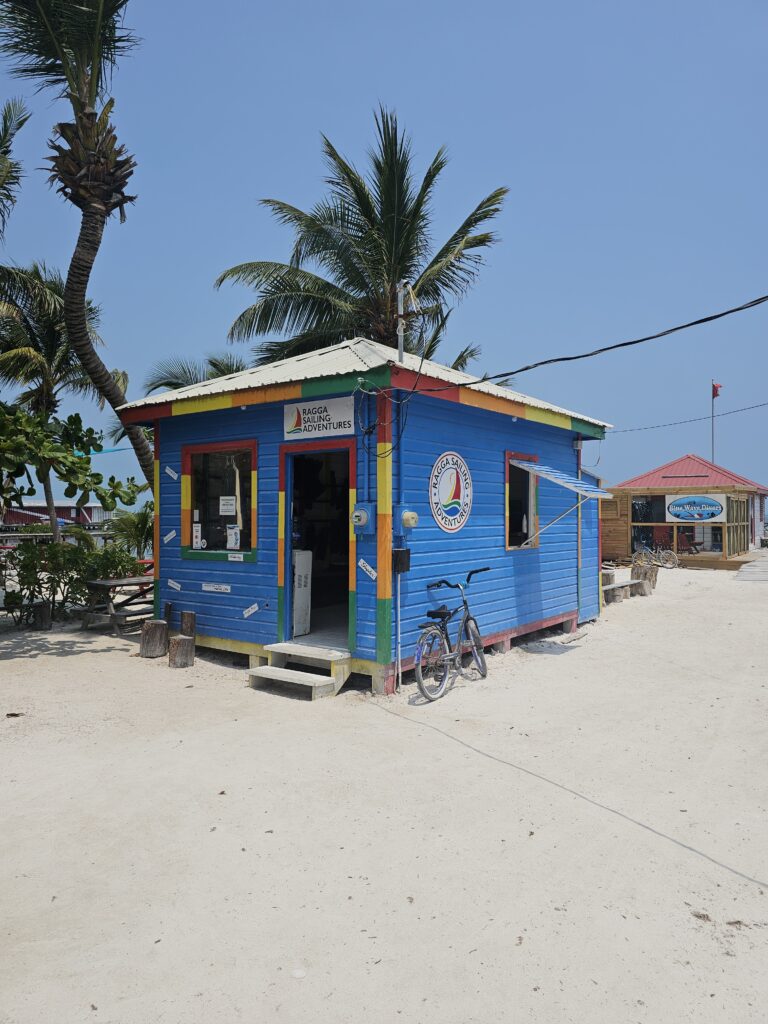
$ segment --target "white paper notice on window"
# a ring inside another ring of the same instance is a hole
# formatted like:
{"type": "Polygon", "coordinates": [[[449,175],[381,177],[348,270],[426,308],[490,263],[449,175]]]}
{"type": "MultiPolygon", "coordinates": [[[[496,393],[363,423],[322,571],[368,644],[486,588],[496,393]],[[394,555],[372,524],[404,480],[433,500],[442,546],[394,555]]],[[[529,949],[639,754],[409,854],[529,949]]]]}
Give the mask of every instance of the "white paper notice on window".
{"type": "Polygon", "coordinates": [[[192,545],[193,549],[200,549],[202,546],[202,528],[200,523],[192,523],[192,545]]]}
{"type": "Polygon", "coordinates": [[[219,498],[219,515],[237,515],[237,500],[235,495],[221,495],[219,498]]]}
{"type": "Polygon", "coordinates": [[[240,530],[237,526],[227,524],[227,538],[226,542],[228,550],[239,550],[240,546],[240,530]]]}

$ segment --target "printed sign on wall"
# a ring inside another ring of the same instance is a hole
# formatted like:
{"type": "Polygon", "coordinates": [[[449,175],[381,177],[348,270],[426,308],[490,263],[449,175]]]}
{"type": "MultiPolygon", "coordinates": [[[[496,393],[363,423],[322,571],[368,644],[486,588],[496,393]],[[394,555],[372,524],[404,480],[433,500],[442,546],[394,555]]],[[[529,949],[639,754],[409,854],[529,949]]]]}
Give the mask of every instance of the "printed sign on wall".
{"type": "Polygon", "coordinates": [[[354,397],[346,397],[307,402],[287,403],[284,407],[284,438],[289,440],[305,437],[313,437],[333,435],[350,435],[354,433],[354,397]]]}
{"type": "Polygon", "coordinates": [[[468,520],[472,506],[473,488],[471,475],[468,466],[462,457],[454,452],[445,452],[435,462],[431,472],[429,486],[429,497],[432,514],[439,527],[446,532],[452,533],[458,532],[468,520]]]}
{"type": "Polygon", "coordinates": [[[666,495],[666,522],[679,523],[705,522],[714,523],[722,523],[726,521],[726,494],[713,494],[711,495],[666,495]]]}

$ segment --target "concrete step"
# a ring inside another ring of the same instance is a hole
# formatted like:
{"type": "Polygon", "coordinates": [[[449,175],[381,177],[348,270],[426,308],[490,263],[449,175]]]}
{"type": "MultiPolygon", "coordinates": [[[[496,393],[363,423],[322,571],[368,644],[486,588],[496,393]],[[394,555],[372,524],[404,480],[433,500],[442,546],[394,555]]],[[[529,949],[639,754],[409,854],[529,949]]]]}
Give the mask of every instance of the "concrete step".
{"type": "Polygon", "coordinates": [[[335,694],[337,690],[336,682],[332,676],[322,675],[291,669],[267,665],[254,668],[249,671],[249,683],[251,687],[258,688],[265,684],[283,685],[287,688],[295,689],[305,693],[313,700],[321,697],[335,694]]]}
{"type": "Polygon", "coordinates": [[[290,660],[298,657],[305,658],[311,658],[318,661],[333,662],[350,658],[350,651],[346,649],[324,647],[293,641],[265,645],[265,651],[287,656],[290,660]]]}

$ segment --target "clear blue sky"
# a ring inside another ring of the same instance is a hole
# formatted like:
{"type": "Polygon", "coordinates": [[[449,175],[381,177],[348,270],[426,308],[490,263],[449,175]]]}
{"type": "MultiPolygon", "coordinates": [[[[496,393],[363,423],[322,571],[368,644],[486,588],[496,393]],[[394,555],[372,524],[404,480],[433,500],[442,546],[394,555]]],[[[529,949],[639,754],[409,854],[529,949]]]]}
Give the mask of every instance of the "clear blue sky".
{"type": "MultiPolygon", "coordinates": [[[[225,347],[226,328],[250,299],[246,289],[212,290],[218,272],[245,259],[286,259],[290,238],[256,202],[270,196],[308,206],[323,193],[320,131],[359,163],[372,138],[372,111],[380,102],[394,108],[413,136],[421,168],[443,143],[452,157],[434,208],[436,242],[441,240],[481,196],[503,184],[512,190],[498,229],[502,237],[475,287],[452,317],[446,355],[473,341],[483,347],[479,369],[495,372],[551,355],[573,353],[655,330],[768,293],[765,97],[768,93],[768,8],[757,0],[654,0],[638,5],[612,1],[456,4],[447,0],[373,5],[356,2],[256,4],[243,0],[175,4],[132,0],[128,20],[144,42],[114,77],[115,124],[140,164],[133,181],[139,197],[125,224],[110,223],[92,283],[92,297],[103,305],[107,361],[130,372],[130,397],[140,397],[146,367],[163,354],[199,355],[225,347]]],[[[719,412],[768,400],[768,306],[631,351],[520,376],[517,389],[626,427],[708,415],[710,378],[724,384],[719,412]]],[[[5,242],[5,260],[41,259],[65,269],[78,226],[77,215],[48,188],[40,168],[52,125],[64,108],[46,94],[29,97],[34,113],[17,146],[28,173],[5,242]]],[[[597,472],[613,483],[689,451],[709,457],[709,422],[617,437],[602,442],[597,472]]],[[[768,408],[718,421],[716,460],[739,472],[768,482],[768,408]]],[[[135,470],[132,454],[101,457],[101,466],[123,476],[135,470]]],[[[2,95],[23,94],[26,86],[3,75],[2,95]]],[[[585,464],[598,460],[598,443],[587,445],[585,464]]]]}

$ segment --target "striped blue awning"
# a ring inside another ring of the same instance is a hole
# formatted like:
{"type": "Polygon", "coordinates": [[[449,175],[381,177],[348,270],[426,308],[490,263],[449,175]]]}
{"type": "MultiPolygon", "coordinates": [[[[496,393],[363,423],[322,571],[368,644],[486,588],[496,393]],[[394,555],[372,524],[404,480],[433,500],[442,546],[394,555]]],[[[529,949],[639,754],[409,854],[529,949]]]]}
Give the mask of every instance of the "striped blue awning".
{"type": "Polygon", "coordinates": [[[529,473],[543,478],[560,485],[585,497],[597,499],[602,498],[612,498],[612,494],[600,488],[595,485],[559,470],[535,462],[513,459],[509,459],[510,464],[529,473]]]}

